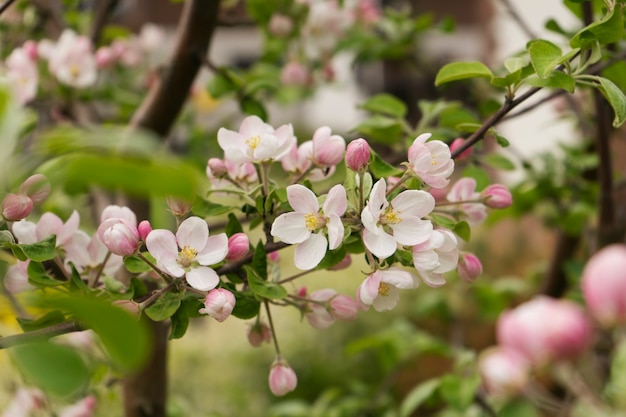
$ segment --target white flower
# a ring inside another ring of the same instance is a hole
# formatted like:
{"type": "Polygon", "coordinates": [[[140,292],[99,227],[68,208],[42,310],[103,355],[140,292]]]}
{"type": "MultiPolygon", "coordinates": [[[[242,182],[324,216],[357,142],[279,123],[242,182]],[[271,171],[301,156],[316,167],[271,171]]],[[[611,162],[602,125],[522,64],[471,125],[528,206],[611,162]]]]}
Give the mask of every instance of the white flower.
{"type": "Polygon", "coordinates": [[[459,255],[457,246],[458,242],[457,238],[450,230],[439,229],[433,231],[427,241],[413,247],[413,262],[415,268],[426,284],[432,287],[438,287],[444,285],[446,282],[442,274],[451,271],[457,267],[459,255]]]}
{"type": "Polygon", "coordinates": [[[221,148],[224,150],[225,158],[235,163],[256,162],[278,160],[285,155],[296,141],[291,124],[282,126],[277,129],[266,123],[256,116],[248,116],[241,124],[238,132],[233,131],[223,128],[218,129],[218,142],[221,148]]]}
{"type": "Polygon", "coordinates": [[[207,223],[199,217],[190,217],[181,223],[175,236],[171,231],[163,229],[152,230],[146,239],[146,245],[149,252],[157,260],[157,266],[174,277],[181,277],[185,275],[188,283],[191,287],[203,291],[207,291],[216,287],[219,282],[219,278],[216,272],[207,266],[218,263],[225,259],[228,251],[228,239],[224,233],[216,236],[209,236],[209,229],[207,223]]]}
{"type": "Polygon", "coordinates": [[[24,48],[15,48],[7,58],[5,62],[6,68],[6,75],[9,86],[15,94],[18,101],[23,104],[35,98],[37,92],[38,80],[39,79],[37,65],[29,56],[24,48]]]}
{"type": "Polygon", "coordinates": [[[361,213],[361,219],[365,228],[363,232],[363,240],[366,247],[370,252],[379,258],[387,258],[395,252],[397,244],[412,246],[426,241],[433,229],[432,222],[420,219],[427,215],[434,209],[435,201],[432,195],[424,191],[418,190],[410,190],[404,191],[398,195],[390,203],[385,199],[386,185],[385,179],[381,179],[373,186],[368,203],[361,213]]]}
{"type": "Polygon", "coordinates": [[[92,86],[95,84],[97,76],[97,68],[95,56],[92,50],[91,42],[87,37],[78,35],[70,29],[66,29],[61,35],[53,49],[49,54],[49,71],[62,83],[75,88],[83,88],[92,86]]]}
{"type": "Polygon", "coordinates": [[[327,248],[331,250],[338,248],[343,240],[344,227],[340,217],[345,213],[347,206],[346,192],[342,185],[335,185],[329,192],[321,211],[315,194],[307,188],[298,184],[287,186],[287,193],[289,204],[296,211],[280,215],[272,225],[271,234],[286,243],[297,244],[294,260],[296,267],[306,270],[316,267],[323,258],[327,248]],[[328,240],[324,234],[324,230],[328,233],[328,240]]]}
{"type": "Polygon", "coordinates": [[[484,220],[487,214],[486,211],[486,206],[480,202],[482,198],[479,193],[475,191],[476,187],[476,182],[473,178],[465,177],[458,180],[452,187],[447,195],[447,200],[451,202],[458,202],[461,210],[463,211],[467,218],[468,222],[473,223],[478,223],[484,220]],[[469,203],[468,201],[473,201],[469,203]]]}
{"type": "Polygon", "coordinates": [[[454,161],[451,157],[450,148],[444,143],[437,140],[426,142],[431,136],[430,132],[417,137],[409,148],[408,153],[408,160],[410,169],[425,183],[430,186],[436,188],[444,188],[449,182],[448,178],[454,170],[454,161]]]}
{"type": "Polygon", "coordinates": [[[419,284],[417,277],[407,271],[397,268],[390,268],[386,270],[378,270],[368,276],[358,288],[356,298],[361,307],[367,310],[372,305],[376,311],[387,311],[393,309],[399,301],[399,289],[411,289],[416,288],[419,284]]]}

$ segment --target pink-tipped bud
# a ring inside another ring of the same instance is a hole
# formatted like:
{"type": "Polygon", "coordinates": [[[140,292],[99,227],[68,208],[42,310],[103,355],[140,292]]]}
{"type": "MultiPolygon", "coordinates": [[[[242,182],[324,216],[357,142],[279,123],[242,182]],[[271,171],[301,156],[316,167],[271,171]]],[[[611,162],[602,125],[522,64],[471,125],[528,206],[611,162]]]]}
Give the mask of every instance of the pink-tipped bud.
{"type": "Polygon", "coordinates": [[[34,174],[26,179],[20,186],[19,193],[28,196],[32,200],[35,205],[39,204],[45,200],[49,195],[51,191],[51,186],[49,181],[45,175],[41,174],[34,174]]]}
{"type": "Polygon", "coordinates": [[[90,395],[86,397],[74,404],[61,410],[58,417],[89,417],[93,416],[96,406],[96,398],[90,395]]]}
{"type": "Polygon", "coordinates": [[[312,159],[315,164],[322,166],[334,166],[341,162],[344,157],[344,153],[346,150],[346,143],[343,137],[331,134],[331,127],[324,126],[317,129],[314,133],[312,140],[312,159]]]}
{"type": "Polygon", "coordinates": [[[104,46],[99,48],[95,53],[95,59],[97,68],[106,68],[114,64],[118,60],[118,55],[114,49],[108,46],[104,46]]]}
{"type": "Polygon", "coordinates": [[[278,251],[274,251],[276,252],[271,252],[267,254],[267,260],[270,262],[275,263],[279,263],[280,261],[280,255],[278,251]]]}
{"type": "Polygon", "coordinates": [[[205,307],[198,311],[202,314],[208,314],[219,322],[222,322],[228,318],[232,312],[234,308],[236,300],[232,292],[222,288],[219,288],[209,291],[204,300],[205,307]]]}
{"type": "Polygon", "coordinates": [[[246,234],[242,233],[234,233],[228,240],[228,253],[226,257],[227,261],[236,261],[241,259],[246,256],[249,252],[249,239],[246,234]]]}
{"type": "Polygon", "coordinates": [[[584,352],[591,342],[592,336],[592,331],[589,321],[581,308],[577,305],[570,301],[553,299],[545,296],[538,296],[512,310],[506,311],[499,317],[497,324],[497,338],[500,345],[514,350],[523,356],[535,366],[542,366],[554,361],[575,358],[584,352]]]}
{"type": "Polygon", "coordinates": [[[221,178],[228,174],[228,169],[225,162],[221,159],[217,158],[210,158],[207,163],[207,176],[210,178],[221,178]]]}
{"type": "Polygon", "coordinates": [[[491,394],[497,397],[508,398],[522,393],[529,379],[530,368],[527,360],[521,355],[515,351],[507,348],[498,347],[489,349],[480,356],[478,363],[478,369],[485,389],[491,394]]]}
{"type": "Polygon", "coordinates": [[[24,219],[32,212],[33,206],[33,201],[27,196],[22,194],[8,193],[3,199],[1,205],[1,213],[3,218],[8,221],[18,221],[24,219]]]}
{"type": "Polygon", "coordinates": [[[365,171],[369,163],[370,155],[370,149],[369,145],[365,139],[360,138],[350,142],[347,147],[345,160],[347,167],[356,172],[361,172],[365,171]]]}
{"type": "Polygon", "coordinates": [[[166,198],[166,202],[171,213],[178,217],[184,217],[190,212],[193,205],[193,201],[187,201],[177,198],[170,196],[166,198]]]}
{"type": "Polygon", "coordinates": [[[330,312],[333,317],[338,320],[347,321],[351,321],[356,319],[358,312],[358,305],[354,299],[346,295],[342,294],[338,294],[330,300],[330,312]]]}
{"type": "Polygon", "coordinates": [[[121,218],[110,218],[101,223],[98,229],[98,236],[111,253],[122,256],[129,256],[135,253],[139,245],[140,236],[137,227],[130,223],[126,220],[121,218]]]}
{"type": "Polygon", "coordinates": [[[479,258],[473,254],[469,253],[464,253],[459,259],[459,261],[457,269],[460,277],[463,281],[467,283],[471,283],[483,274],[483,267],[481,262],[479,258]]]}
{"type": "Polygon", "coordinates": [[[32,61],[36,61],[37,60],[39,56],[38,51],[38,45],[35,41],[31,40],[26,40],[22,46],[22,47],[26,54],[32,61]]]}
{"type": "Polygon", "coordinates": [[[583,270],[581,284],[585,301],[592,316],[603,326],[611,326],[626,323],[626,244],[614,244],[605,247],[592,256],[583,270]]]}
{"type": "Polygon", "coordinates": [[[337,271],[342,270],[347,268],[352,264],[352,260],[350,255],[348,252],[341,261],[335,265],[327,269],[333,271],[337,271]]]}
{"type": "MultiPolygon", "coordinates": [[[[453,153],[463,145],[466,141],[465,139],[461,138],[456,138],[450,145],[450,152],[453,153]]],[[[472,152],[472,148],[470,147],[461,152],[456,158],[459,161],[467,159],[471,156],[472,152]]]]}
{"type": "Polygon", "coordinates": [[[148,220],[144,220],[139,223],[138,228],[138,232],[140,237],[142,241],[145,241],[147,237],[152,230],[151,224],[148,220]]]}
{"type": "Polygon", "coordinates": [[[293,22],[291,18],[287,16],[278,13],[274,13],[271,18],[268,25],[269,32],[273,35],[279,37],[283,37],[288,35],[292,32],[293,28],[293,22]]]}
{"type": "Polygon", "coordinates": [[[297,296],[303,298],[304,298],[307,296],[308,292],[308,290],[306,286],[301,286],[303,287],[298,288],[297,292],[297,296]]]}
{"type": "Polygon", "coordinates": [[[297,377],[294,370],[289,366],[287,362],[281,359],[277,359],[272,365],[269,375],[269,387],[273,394],[277,396],[282,396],[294,390],[297,385],[297,377]]]}
{"type": "Polygon", "coordinates": [[[508,208],[512,203],[512,196],[508,188],[501,184],[492,184],[482,191],[481,196],[484,200],[484,204],[488,207],[497,209],[501,209],[508,208]]]}
{"type": "Polygon", "coordinates": [[[247,337],[249,342],[251,346],[255,347],[259,347],[264,343],[270,343],[272,339],[272,335],[271,330],[267,324],[259,322],[247,328],[247,337]]]}
{"type": "Polygon", "coordinates": [[[303,64],[297,61],[289,61],[283,68],[280,75],[280,80],[283,85],[290,86],[298,86],[305,87],[310,85],[313,80],[310,72],[308,68],[303,64]]]}

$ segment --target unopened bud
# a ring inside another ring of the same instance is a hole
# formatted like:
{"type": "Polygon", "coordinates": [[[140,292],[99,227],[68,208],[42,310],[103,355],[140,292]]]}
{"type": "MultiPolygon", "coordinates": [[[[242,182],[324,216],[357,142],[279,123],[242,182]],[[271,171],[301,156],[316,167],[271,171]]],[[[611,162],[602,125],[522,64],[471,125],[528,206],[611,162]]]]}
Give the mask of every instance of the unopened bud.
{"type": "Polygon", "coordinates": [[[508,208],[512,203],[512,196],[508,188],[501,184],[492,184],[482,191],[481,195],[484,200],[484,204],[488,207],[497,209],[501,209],[508,208]]]}
{"type": "Polygon", "coordinates": [[[171,196],[166,198],[166,202],[171,212],[177,217],[182,217],[186,215],[190,212],[194,202],[187,201],[177,198],[171,196]]]}
{"type": "Polygon", "coordinates": [[[138,228],[138,232],[141,239],[141,240],[145,241],[147,237],[152,230],[151,224],[148,220],[144,220],[139,223],[138,228]]]}
{"type": "Polygon", "coordinates": [[[271,342],[272,338],[272,334],[270,329],[268,325],[264,323],[259,322],[252,326],[247,329],[247,337],[250,344],[254,347],[258,347],[265,343],[271,342]]]}
{"type": "Polygon", "coordinates": [[[28,178],[21,184],[19,189],[19,193],[27,196],[34,202],[32,203],[36,205],[40,203],[46,199],[49,195],[51,191],[51,186],[49,181],[45,175],[41,174],[34,174],[28,178]]]}
{"type": "Polygon", "coordinates": [[[269,385],[273,394],[277,396],[282,396],[294,390],[297,385],[297,377],[293,369],[288,365],[286,361],[277,359],[272,366],[269,375],[269,385]]]}
{"type": "Polygon", "coordinates": [[[33,201],[27,196],[22,194],[8,193],[3,199],[1,205],[2,212],[1,213],[3,218],[8,221],[18,221],[24,219],[32,212],[33,206],[33,201]]]}
{"type": "Polygon", "coordinates": [[[370,156],[370,149],[369,145],[365,139],[360,138],[350,142],[347,147],[345,159],[346,161],[346,165],[352,170],[356,172],[361,172],[365,170],[369,162],[370,156]]]}
{"type": "Polygon", "coordinates": [[[480,276],[481,276],[483,272],[483,268],[481,262],[478,257],[473,254],[469,253],[464,253],[459,259],[458,267],[457,268],[460,278],[467,283],[471,283],[480,276]]]}
{"type": "Polygon", "coordinates": [[[207,176],[215,178],[221,178],[228,174],[228,170],[226,164],[222,159],[216,158],[210,158],[207,163],[207,176]]]}
{"type": "MultiPolygon", "coordinates": [[[[449,149],[450,147],[450,152],[453,153],[463,145],[466,141],[465,139],[461,138],[457,138],[450,144],[449,149]]],[[[470,147],[461,152],[456,158],[458,160],[464,160],[470,157],[472,153],[472,148],[470,147]]]]}
{"type": "Polygon", "coordinates": [[[198,311],[202,314],[208,314],[219,322],[222,322],[228,318],[233,311],[236,301],[235,297],[232,292],[222,288],[217,288],[209,291],[206,295],[204,303],[205,307],[198,311]]]}
{"type": "Polygon", "coordinates": [[[249,239],[246,234],[242,233],[234,233],[228,240],[228,253],[226,257],[227,261],[236,261],[241,259],[247,255],[249,251],[249,239]]]}
{"type": "Polygon", "coordinates": [[[273,35],[279,37],[283,37],[289,35],[293,29],[293,23],[291,18],[287,16],[278,13],[274,13],[271,18],[268,25],[269,32],[273,35]]]}

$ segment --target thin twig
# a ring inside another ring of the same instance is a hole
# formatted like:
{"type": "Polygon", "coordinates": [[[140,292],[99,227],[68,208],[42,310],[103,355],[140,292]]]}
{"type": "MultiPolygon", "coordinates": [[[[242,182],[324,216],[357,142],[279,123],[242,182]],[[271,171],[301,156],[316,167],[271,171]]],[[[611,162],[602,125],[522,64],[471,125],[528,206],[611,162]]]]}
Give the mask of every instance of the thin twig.
{"type": "Polygon", "coordinates": [[[513,6],[509,0],[501,0],[505,7],[506,7],[507,11],[520,28],[526,35],[529,39],[534,39],[538,38],[538,37],[527,24],[525,20],[521,17],[517,11],[513,6]]]}
{"type": "Polygon", "coordinates": [[[85,330],[85,328],[76,321],[68,321],[59,324],[21,334],[12,335],[3,337],[0,338],[0,349],[3,349],[37,341],[45,340],[60,335],[85,330]]]}
{"type": "Polygon", "coordinates": [[[1,5],[0,6],[0,15],[10,7],[15,0],[7,0],[1,5]]]}

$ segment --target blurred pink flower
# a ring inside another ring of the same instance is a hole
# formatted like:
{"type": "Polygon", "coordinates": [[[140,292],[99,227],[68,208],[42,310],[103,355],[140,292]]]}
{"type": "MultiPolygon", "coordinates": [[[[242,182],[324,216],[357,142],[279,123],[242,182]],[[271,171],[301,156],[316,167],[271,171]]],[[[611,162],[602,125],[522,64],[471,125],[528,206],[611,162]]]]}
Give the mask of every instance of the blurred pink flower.
{"type": "Polygon", "coordinates": [[[506,398],[514,396],[521,393],[525,387],[529,379],[530,367],[528,361],[521,355],[514,350],[507,348],[499,347],[495,347],[485,351],[480,355],[478,363],[478,369],[484,386],[487,391],[494,396],[506,398]]]}
{"type": "Polygon", "coordinates": [[[270,389],[275,396],[282,396],[294,390],[297,385],[297,377],[293,369],[289,366],[287,362],[281,359],[277,359],[272,365],[269,375],[269,383],[270,389]]]}
{"type": "Polygon", "coordinates": [[[614,244],[605,247],[592,256],[585,266],[582,275],[581,286],[587,307],[592,316],[600,323],[605,326],[612,326],[618,324],[626,323],[626,244],[614,244]]]}

